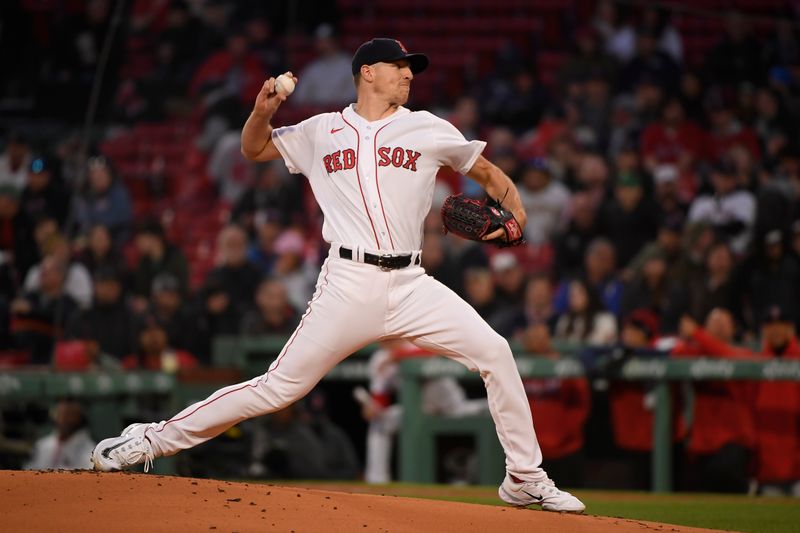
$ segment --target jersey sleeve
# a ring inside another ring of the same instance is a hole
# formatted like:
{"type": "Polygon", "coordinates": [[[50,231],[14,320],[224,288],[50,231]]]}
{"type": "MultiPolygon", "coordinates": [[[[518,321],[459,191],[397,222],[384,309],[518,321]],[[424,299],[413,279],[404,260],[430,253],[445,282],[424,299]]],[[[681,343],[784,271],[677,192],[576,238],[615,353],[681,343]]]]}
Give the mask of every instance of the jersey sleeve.
{"type": "Polygon", "coordinates": [[[449,166],[461,174],[465,174],[471,169],[475,162],[486,146],[486,142],[477,140],[467,141],[459,130],[448,122],[432,115],[433,122],[432,129],[438,160],[442,166],[449,166]]]}
{"type": "Polygon", "coordinates": [[[309,176],[311,168],[311,163],[314,159],[314,141],[319,120],[319,114],[294,125],[273,129],[271,136],[272,140],[282,157],[289,172],[295,174],[302,173],[309,176]]]}

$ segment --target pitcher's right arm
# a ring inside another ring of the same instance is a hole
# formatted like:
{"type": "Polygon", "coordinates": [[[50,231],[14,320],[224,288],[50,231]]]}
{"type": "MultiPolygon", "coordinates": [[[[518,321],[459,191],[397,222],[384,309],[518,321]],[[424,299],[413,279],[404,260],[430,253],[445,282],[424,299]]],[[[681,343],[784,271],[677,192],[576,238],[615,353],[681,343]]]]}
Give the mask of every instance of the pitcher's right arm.
{"type": "MultiPolygon", "coordinates": [[[[270,78],[265,81],[257,97],[253,109],[242,130],[241,143],[241,152],[248,159],[254,161],[266,161],[278,159],[282,156],[275,146],[271,138],[273,128],[270,123],[272,117],[282,102],[286,100],[287,96],[279,93],[275,90],[275,78],[270,78]]],[[[286,74],[291,77],[297,82],[297,78],[293,77],[291,71],[286,74]]]]}

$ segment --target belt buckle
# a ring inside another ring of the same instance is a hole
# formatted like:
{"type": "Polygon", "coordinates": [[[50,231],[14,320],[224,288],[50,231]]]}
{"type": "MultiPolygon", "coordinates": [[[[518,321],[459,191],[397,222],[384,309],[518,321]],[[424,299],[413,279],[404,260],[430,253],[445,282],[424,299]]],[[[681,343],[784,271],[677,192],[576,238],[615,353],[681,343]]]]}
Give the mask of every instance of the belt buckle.
{"type": "Polygon", "coordinates": [[[378,255],[378,265],[381,270],[385,272],[393,270],[393,268],[385,264],[384,261],[392,258],[396,256],[393,255],[378,255]]]}

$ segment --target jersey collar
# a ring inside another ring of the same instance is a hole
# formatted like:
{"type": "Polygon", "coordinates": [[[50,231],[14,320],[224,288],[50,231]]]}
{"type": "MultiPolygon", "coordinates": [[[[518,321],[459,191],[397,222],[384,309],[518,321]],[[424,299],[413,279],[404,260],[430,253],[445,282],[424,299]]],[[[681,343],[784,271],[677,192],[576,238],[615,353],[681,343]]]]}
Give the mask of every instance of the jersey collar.
{"type": "Polygon", "coordinates": [[[342,112],[343,117],[348,121],[355,125],[362,125],[381,126],[409,113],[410,113],[410,110],[400,105],[395,112],[388,116],[382,119],[374,121],[368,121],[355,112],[354,108],[355,104],[354,103],[347,106],[342,112]]]}

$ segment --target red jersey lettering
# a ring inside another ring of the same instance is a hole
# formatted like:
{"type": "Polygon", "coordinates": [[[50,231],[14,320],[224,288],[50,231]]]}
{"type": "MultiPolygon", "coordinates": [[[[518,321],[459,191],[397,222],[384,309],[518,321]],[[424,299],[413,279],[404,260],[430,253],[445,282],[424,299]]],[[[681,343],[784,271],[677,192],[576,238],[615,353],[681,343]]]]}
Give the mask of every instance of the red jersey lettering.
{"type": "Polygon", "coordinates": [[[402,148],[397,147],[393,149],[392,156],[392,165],[398,168],[401,167],[404,160],[404,156],[405,154],[402,148]]]}
{"type": "Polygon", "coordinates": [[[405,150],[407,158],[403,168],[416,172],[417,171],[416,164],[417,159],[420,157],[421,153],[417,151],[413,151],[407,149],[405,150]]]}
{"type": "Polygon", "coordinates": [[[354,169],[356,162],[356,155],[354,149],[347,149],[342,152],[343,164],[345,170],[354,169]]]}
{"type": "Polygon", "coordinates": [[[389,156],[390,152],[390,147],[380,147],[377,152],[380,158],[378,165],[381,166],[387,166],[390,164],[390,160],[389,156]]]}

